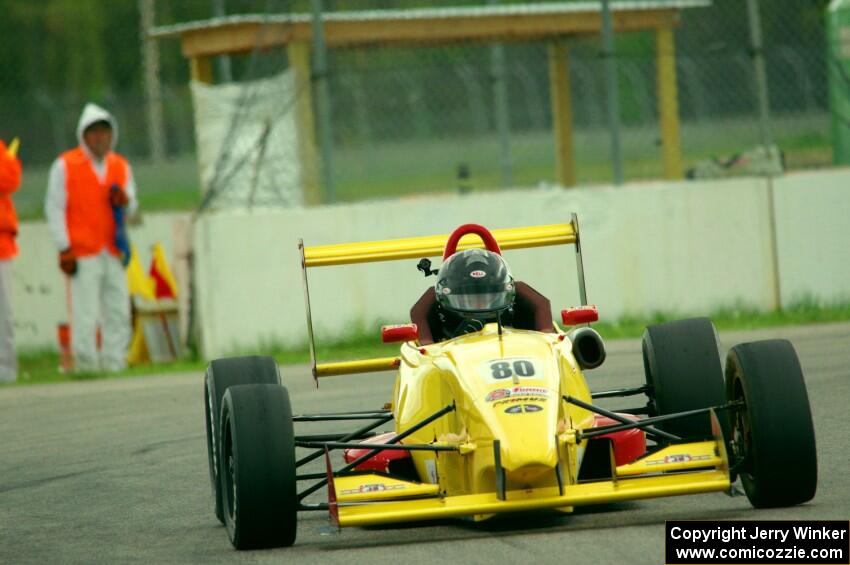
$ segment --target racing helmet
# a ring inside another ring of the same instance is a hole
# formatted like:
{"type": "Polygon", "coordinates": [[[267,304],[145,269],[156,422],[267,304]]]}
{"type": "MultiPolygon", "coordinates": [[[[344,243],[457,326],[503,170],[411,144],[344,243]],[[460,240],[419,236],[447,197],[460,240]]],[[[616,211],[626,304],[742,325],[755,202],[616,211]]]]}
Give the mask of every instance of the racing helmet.
{"type": "Polygon", "coordinates": [[[442,265],[438,273],[435,288],[437,300],[441,307],[465,317],[484,318],[495,318],[497,313],[512,307],[515,295],[514,281],[507,264],[499,254],[483,249],[469,249],[452,254],[442,265]]]}

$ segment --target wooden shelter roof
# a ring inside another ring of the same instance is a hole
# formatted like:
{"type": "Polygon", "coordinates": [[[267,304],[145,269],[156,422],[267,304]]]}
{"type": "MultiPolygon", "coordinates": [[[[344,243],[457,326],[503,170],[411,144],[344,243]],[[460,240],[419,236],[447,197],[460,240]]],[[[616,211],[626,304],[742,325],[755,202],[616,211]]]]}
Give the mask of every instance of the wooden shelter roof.
{"type": "MultiPolygon", "coordinates": [[[[601,7],[598,1],[412,9],[402,10],[376,10],[349,12],[327,12],[322,15],[326,45],[332,48],[382,44],[403,45],[441,44],[464,41],[534,41],[559,36],[598,33],[601,28],[601,7]]],[[[183,55],[189,58],[249,52],[257,47],[265,48],[312,41],[312,16],[308,14],[282,15],[240,15],[151,28],[149,35],[156,38],[181,37],[183,55]]],[[[611,2],[614,31],[639,31],[677,26],[679,10],[711,6],[711,0],[628,0],[611,2]]]]}

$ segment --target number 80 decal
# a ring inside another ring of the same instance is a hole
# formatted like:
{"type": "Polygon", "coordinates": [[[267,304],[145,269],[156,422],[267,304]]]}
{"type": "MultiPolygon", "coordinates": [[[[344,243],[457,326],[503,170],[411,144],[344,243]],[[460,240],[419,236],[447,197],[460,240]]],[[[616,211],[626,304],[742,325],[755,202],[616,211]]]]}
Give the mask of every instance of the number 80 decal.
{"type": "Polygon", "coordinates": [[[507,379],[518,378],[526,378],[541,377],[543,374],[539,360],[532,358],[504,358],[486,361],[479,366],[479,373],[485,380],[499,382],[507,379]]]}

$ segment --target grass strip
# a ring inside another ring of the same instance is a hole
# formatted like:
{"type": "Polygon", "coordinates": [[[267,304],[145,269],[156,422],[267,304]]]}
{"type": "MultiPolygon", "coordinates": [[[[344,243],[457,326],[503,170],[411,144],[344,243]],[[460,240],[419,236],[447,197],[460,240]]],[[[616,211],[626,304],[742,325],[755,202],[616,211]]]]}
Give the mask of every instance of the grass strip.
{"type": "MultiPolygon", "coordinates": [[[[743,307],[719,309],[709,315],[720,332],[728,330],[742,330],[771,327],[850,321],[850,303],[823,306],[812,300],[803,300],[786,309],[772,312],[761,312],[756,309],[743,307]]],[[[203,373],[207,362],[199,359],[186,359],[173,363],[135,367],[116,373],[66,373],[59,370],[60,362],[58,353],[50,350],[23,352],[19,357],[19,377],[17,383],[11,385],[63,382],[82,380],[132,377],[183,372],[203,373]]],[[[362,330],[344,340],[327,340],[317,339],[317,357],[322,362],[390,356],[396,353],[398,346],[394,344],[382,344],[379,339],[379,331],[377,327],[372,331],[362,330]]],[[[689,317],[681,314],[660,312],[648,317],[626,316],[614,322],[600,322],[592,325],[605,339],[635,338],[641,336],[647,325],[689,317]]],[[[309,352],[305,345],[297,348],[261,347],[254,351],[242,351],[238,354],[255,354],[272,355],[283,365],[303,364],[309,362],[309,352]]]]}

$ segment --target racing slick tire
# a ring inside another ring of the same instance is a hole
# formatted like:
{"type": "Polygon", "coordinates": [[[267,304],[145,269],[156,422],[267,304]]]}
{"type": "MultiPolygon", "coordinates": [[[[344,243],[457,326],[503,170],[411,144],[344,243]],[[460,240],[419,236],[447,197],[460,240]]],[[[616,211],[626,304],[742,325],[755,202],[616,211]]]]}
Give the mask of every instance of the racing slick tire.
{"type": "Polygon", "coordinates": [[[273,358],[262,356],[247,356],[213,360],[207,368],[204,383],[204,397],[206,432],[209,471],[216,517],[223,524],[224,520],[218,471],[218,460],[219,446],[216,440],[219,435],[221,406],[223,395],[230,386],[246,384],[281,384],[277,364],[273,358]]]}
{"type": "Polygon", "coordinates": [[[221,417],[221,447],[220,472],[224,518],[230,540],[236,549],[247,549],[291,546],[296,539],[298,498],[296,484],[295,442],[290,401],[286,388],[280,385],[259,384],[231,386],[223,397],[221,417]]]}
{"type": "MultiPolygon", "coordinates": [[[[648,326],[643,334],[642,348],[646,382],[649,387],[649,415],[664,415],[721,405],[725,403],[723,374],[716,329],[708,318],[702,317],[669,322],[648,326]]],[[[712,435],[709,415],[705,414],[658,423],[660,429],[684,438],[696,436],[708,437],[712,435]]],[[[726,416],[721,412],[717,412],[722,427],[726,430],[726,416]]]]}
{"type": "Polygon", "coordinates": [[[799,361],[792,344],[786,340],[767,340],[740,344],[731,349],[726,360],[726,392],[729,402],[740,402],[743,406],[731,413],[731,455],[750,503],[757,508],[782,507],[800,504],[814,498],[817,485],[817,461],[815,435],[807,391],[799,361]]]}

